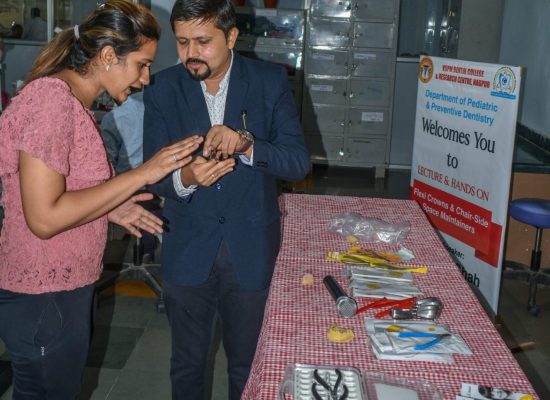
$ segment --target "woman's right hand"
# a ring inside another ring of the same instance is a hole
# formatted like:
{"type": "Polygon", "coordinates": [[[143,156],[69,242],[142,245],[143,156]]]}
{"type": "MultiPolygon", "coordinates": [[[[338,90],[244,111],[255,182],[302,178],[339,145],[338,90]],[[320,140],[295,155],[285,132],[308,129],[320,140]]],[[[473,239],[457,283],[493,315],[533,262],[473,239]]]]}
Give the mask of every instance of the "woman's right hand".
{"type": "Polygon", "coordinates": [[[192,161],[192,153],[196,151],[204,139],[202,136],[195,135],[187,138],[161,149],[150,159],[137,168],[145,175],[145,184],[152,184],[157,182],[175,170],[183,167],[192,161]]]}

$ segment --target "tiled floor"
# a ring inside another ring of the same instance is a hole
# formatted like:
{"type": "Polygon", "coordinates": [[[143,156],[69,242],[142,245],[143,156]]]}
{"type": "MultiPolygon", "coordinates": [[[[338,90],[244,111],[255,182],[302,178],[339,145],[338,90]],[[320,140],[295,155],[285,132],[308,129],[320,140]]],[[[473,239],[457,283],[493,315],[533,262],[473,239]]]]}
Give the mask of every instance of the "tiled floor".
{"type": "MultiPolygon", "coordinates": [[[[155,299],[146,297],[115,296],[111,293],[104,292],[97,312],[92,346],[85,374],[83,393],[79,399],[110,400],[157,400],[170,398],[169,369],[170,345],[170,334],[165,314],[157,312],[155,299]]],[[[516,357],[531,380],[541,399],[550,399],[550,336],[548,332],[550,325],[550,288],[544,287],[539,288],[538,301],[541,307],[541,314],[537,317],[532,316],[526,311],[527,283],[504,280],[502,288],[500,314],[501,323],[500,330],[511,348],[523,343],[534,342],[534,348],[516,353],[516,357]]],[[[409,170],[395,170],[390,172],[384,181],[374,179],[372,171],[356,169],[341,169],[316,167],[310,182],[301,189],[316,194],[345,195],[396,198],[408,198],[409,170]]],[[[211,399],[222,400],[227,398],[226,361],[218,337],[216,343],[217,350],[211,366],[211,399]]],[[[107,256],[113,260],[131,256],[121,242],[114,241],[108,249],[107,256]]],[[[10,389],[0,399],[5,400],[12,398],[10,389]]],[[[4,351],[0,345],[0,354],[4,351]]]]}

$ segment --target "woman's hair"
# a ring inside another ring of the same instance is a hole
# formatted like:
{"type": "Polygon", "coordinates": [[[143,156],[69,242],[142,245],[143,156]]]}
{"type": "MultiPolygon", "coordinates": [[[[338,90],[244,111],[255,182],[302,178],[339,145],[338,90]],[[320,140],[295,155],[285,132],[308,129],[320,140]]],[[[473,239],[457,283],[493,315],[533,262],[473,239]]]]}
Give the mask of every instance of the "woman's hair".
{"type": "Polygon", "coordinates": [[[159,40],[161,29],[159,23],[150,11],[144,6],[125,0],[109,0],[100,5],[77,26],[68,28],[56,35],[39,55],[32,66],[27,83],[38,78],[52,75],[66,69],[71,69],[82,75],[87,73],[92,59],[106,46],[112,46],[117,56],[121,58],[133,51],[137,51],[146,40],[159,40]]]}
{"type": "Polygon", "coordinates": [[[233,0],[176,0],[171,12],[170,23],[174,31],[174,22],[179,21],[184,21],[199,20],[205,22],[213,20],[215,27],[223,31],[226,37],[231,29],[236,26],[236,16],[235,9],[233,5],[233,0]]]}

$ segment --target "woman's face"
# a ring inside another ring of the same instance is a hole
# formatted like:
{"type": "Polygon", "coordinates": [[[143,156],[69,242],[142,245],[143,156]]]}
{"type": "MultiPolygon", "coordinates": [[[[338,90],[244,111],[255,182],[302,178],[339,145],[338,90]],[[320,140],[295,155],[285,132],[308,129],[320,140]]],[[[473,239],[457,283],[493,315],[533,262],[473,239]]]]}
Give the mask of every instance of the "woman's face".
{"type": "Polygon", "coordinates": [[[146,40],[138,50],[130,53],[126,57],[118,59],[116,63],[112,65],[110,71],[106,72],[108,79],[108,83],[106,89],[113,99],[120,103],[126,100],[131,93],[131,88],[141,89],[143,85],[149,84],[150,78],[150,68],[155,56],[157,48],[157,40],[146,40]]]}

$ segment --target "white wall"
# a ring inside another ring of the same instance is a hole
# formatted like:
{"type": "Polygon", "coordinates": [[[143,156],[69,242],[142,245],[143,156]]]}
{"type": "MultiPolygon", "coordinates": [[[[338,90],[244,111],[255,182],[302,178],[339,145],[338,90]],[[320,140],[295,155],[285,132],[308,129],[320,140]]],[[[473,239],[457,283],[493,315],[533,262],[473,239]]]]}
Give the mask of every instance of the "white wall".
{"type": "Polygon", "coordinates": [[[162,27],[162,34],[158,45],[156,58],[152,66],[151,71],[154,73],[174,65],[178,59],[175,43],[175,39],[170,24],[170,16],[174,0],[151,0],[151,9],[153,13],[159,21],[162,27]]]}
{"type": "Polygon", "coordinates": [[[27,75],[31,68],[32,64],[42,49],[43,45],[31,44],[22,44],[22,41],[14,40],[6,40],[4,51],[4,57],[2,61],[4,74],[3,79],[4,89],[11,97],[15,91],[15,82],[18,80],[26,80],[27,75]]]}
{"type": "Polygon", "coordinates": [[[498,63],[501,35],[501,27],[503,11],[503,4],[502,0],[462,0],[457,58],[463,60],[469,60],[479,62],[498,63]]]}
{"type": "Polygon", "coordinates": [[[518,122],[545,136],[550,137],[550,4],[550,0],[505,0],[500,53],[500,63],[525,67],[523,79],[524,78],[523,93],[518,122]]]}

